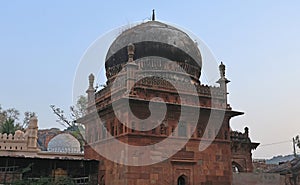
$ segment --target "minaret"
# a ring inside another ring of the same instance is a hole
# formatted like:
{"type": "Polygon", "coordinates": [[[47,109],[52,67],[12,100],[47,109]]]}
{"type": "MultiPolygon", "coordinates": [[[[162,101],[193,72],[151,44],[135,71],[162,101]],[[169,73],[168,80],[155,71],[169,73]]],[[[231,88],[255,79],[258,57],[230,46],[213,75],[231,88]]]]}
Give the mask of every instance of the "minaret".
{"type": "Polygon", "coordinates": [[[127,72],[126,81],[126,85],[127,89],[126,93],[130,94],[131,90],[132,87],[134,86],[136,78],[135,75],[136,70],[138,69],[138,65],[135,63],[133,59],[134,55],[135,48],[133,44],[131,43],[127,45],[128,57],[128,61],[125,66],[126,72],[127,72]]]}
{"type": "Polygon", "coordinates": [[[37,123],[38,121],[36,117],[31,117],[29,123],[28,127],[26,131],[28,134],[27,147],[30,151],[30,149],[35,150],[37,149],[37,142],[38,136],[37,138],[38,127],[37,123]]]}
{"type": "Polygon", "coordinates": [[[86,91],[88,98],[88,105],[92,104],[95,100],[94,99],[95,90],[94,85],[94,75],[91,73],[89,76],[89,86],[87,90],[86,91]]]}
{"type": "Polygon", "coordinates": [[[220,75],[220,79],[216,82],[220,84],[220,87],[223,92],[224,100],[225,100],[224,105],[224,107],[222,107],[226,109],[227,107],[227,93],[228,95],[227,88],[227,83],[231,82],[225,77],[225,66],[221,61],[221,64],[219,66],[220,75]]]}

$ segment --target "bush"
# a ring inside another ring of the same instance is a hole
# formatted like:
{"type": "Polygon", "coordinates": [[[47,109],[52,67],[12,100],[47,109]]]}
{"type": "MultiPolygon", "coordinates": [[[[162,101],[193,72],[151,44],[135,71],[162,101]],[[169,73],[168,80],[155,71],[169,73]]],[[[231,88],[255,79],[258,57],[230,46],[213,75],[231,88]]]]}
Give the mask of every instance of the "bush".
{"type": "Polygon", "coordinates": [[[13,184],[14,185],[76,185],[73,180],[69,177],[61,177],[57,178],[53,183],[51,180],[51,178],[43,177],[39,178],[41,179],[35,180],[27,180],[27,179],[15,181],[13,184]]]}
{"type": "Polygon", "coordinates": [[[55,180],[54,185],[76,185],[73,180],[69,177],[65,176],[61,177],[60,177],[55,180]]]}

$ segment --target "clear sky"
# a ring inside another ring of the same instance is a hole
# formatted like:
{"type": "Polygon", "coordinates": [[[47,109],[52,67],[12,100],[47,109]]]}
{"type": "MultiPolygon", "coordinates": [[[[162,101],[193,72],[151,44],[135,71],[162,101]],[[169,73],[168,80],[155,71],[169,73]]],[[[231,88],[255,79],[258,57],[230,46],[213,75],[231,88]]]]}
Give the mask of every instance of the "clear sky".
{"type": "Polygon", "coordinates": [[[292,153],[292,143],[288,140],[300,133],[300,98],[299,72],[300,66],[300,1],[263,1],[259,0],[249,1],[161,1],[157,0],[147,1],[50,1],[46,2],[38,1],[0,1],[0,53],[1,73],[0,104],[5,108],[14,107],[22,112],[29,110],[38,112],[40,128],[60,127],[48,106],[52,103],[67,110],[72,103],[72,87],[75,73],[81,57],[90,44],[100,36],[115,28],[132,23],[150,18],[152,8],[156,9],[156,19],[176,24],[192,32],[204,41],[209,47],[218,61],[223,61],[227,67],[226,76],[232,81],[229,85],[229,102],[233,109],[243,111],[245,115],[232,119],[231,124],[233,130],[242,130],[247,125],[250,129],[251,140],[262,143],[254,153],[254,157],[259,158],[292,153]],[[267,144],[288,141],[281,144],[267,144]]]}

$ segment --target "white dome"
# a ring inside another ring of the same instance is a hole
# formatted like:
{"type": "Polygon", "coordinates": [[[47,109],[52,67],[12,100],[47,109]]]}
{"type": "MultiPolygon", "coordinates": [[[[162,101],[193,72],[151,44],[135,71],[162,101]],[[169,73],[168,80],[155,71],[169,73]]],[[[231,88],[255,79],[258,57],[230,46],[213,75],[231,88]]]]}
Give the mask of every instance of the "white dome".
{"type": "Polygon", "coordinates": [[[71,134],[63,133],[54,137],[49,141],[47,150],[51,152],[69,153],[80,153],[80,144],[78,140],[73,136],[71,134]]]}

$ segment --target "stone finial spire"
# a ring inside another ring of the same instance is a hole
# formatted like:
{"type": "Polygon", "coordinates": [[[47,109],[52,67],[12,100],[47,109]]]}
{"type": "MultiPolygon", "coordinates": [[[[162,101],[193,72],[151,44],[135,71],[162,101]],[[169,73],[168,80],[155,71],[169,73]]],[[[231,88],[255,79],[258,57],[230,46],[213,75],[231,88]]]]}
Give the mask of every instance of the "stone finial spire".
{"type": "Polygon", "coordinates": [[[225,66],[222,61],[221,64],[219,66],[220,76],[221,78],[225,78],[225,66]]]}
{"type": "Polygon", "coordinates": [[[247,127],[244,128],[244,132],[248,138],[249,135],[249,128],[247,127]]]}
{"type": "Polygon", "coordinates": [[[128,55],[128,62],[131,62],[129,63],[133,62],[134,53],[135,49],[135,47],[131,42],[130,45],[129,43],[127,47],[128,55]]]}
{"type": "Polygon", "coordinates": [[[224,102],[225,100],[224,105],[225,110],[228,106],[227,101],[227,93],[228,95],[227,88],[227,83],[231,82],[227,79],[226,80],[225,74],[225,70],[226,68],[224,64],[223,63],[222,61],[221,64],[219,66],[220,75],[220,79],[216,82],[220,84],[220,88],[223,92],[224,100],[224,102]]]}
{"type": "Polygon", "coordinates": [[[153,8],[152,13],[152,21],[155,21],[155,10],[153,8]]]}
{"type": "Polygon", "coordinates": [[[222,61],[220,65],[219,64],[220,78],[217,82],[217,83],[221,84],[222,82],[226,84],[230,82],[227,78],[226,80],[225,73],[225,71],[226,67],[223,63],[222,61]]]}
{"type": "Polygon", "coordinates": [[[89,76],[89,88],[95,88],[93,87],[94,81],[94,75],[91,73],[89,76]]]}
{"type": "Polygon", "coordinates": [[[95,78],[93,74],[91,73],[89,76],[89,86],[86,92],[88,97],[88,104],[92,103],[94,100],[94,95],[95,91],[94,84],[94,80],[95,78]]]}
{"type": "Polygon", "coordinates": [[[135,48],[134,44],[130,43],[127,47],[128,57],[128,61],[126,65],[125,66],[127,74],[126,77],[127,82],[126,83],[127,89],[126,93],[130,94],[131,90],[135,83],[135,77],[136,79],[135,73],[138,68],[138,66],[134,61],[134,54],[135,48]]]}

